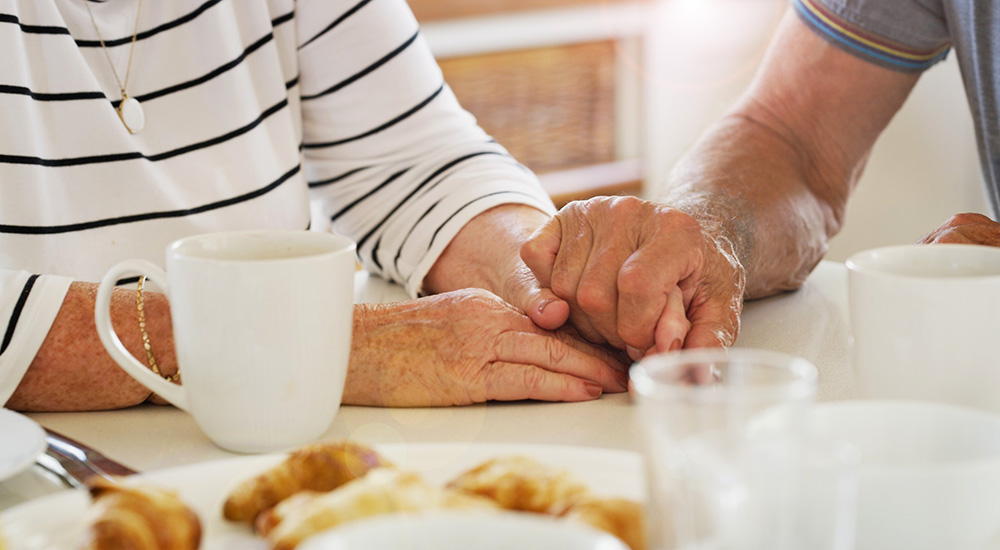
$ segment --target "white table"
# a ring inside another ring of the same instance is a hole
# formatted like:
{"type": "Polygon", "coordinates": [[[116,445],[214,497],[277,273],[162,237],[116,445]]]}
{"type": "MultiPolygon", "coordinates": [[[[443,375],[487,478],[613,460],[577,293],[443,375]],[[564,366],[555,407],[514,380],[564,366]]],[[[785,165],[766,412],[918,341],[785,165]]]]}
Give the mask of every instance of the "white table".
{"type": "MultiPolygon", "coordinates": [[[[343,407],[323,439],[353,438],[366,443],[478,442],[570,445],[640,450],[640,440],[628,394],[614,394],[586,403],[550,403],[530,402],[494,403],[452,408],[387,409],[349,406],[343,407]]],[[[741,335],[735,345],[780,351],[805,357],[815,363],[819,370],[819,399],[824,400],[845,399],[854,396],[854,382],[850,366],[847,309],[846,267],[841,263],[822,262],[799,291],[749,303],[745,306],[741,335]]],[[[38,413],[28,415],[39,423],[102,451],[109,457],[141,471],[163,468],[234,456],[212,444],[187,414],[169,406],[144,405],[120,411],[76,413],[38,413]]],[[[0,483],[0,509],[40,494],[38,476],[30,471],[0,483]]],[[[406,297],[400,288],[360,272],[356,281],[356,301],[396,301],[406,297]]]]}

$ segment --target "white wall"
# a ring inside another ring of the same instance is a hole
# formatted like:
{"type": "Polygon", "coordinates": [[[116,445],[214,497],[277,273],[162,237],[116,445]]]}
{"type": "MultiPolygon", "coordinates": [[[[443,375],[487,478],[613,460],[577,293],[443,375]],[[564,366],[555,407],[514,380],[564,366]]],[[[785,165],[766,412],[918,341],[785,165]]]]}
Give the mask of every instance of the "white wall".
{"type": "MultiPolygon", "coordinates": [[[[880,245],[913,242],[959,211],[989,212],[981,182],[971,119],[954,55],[926,73],[899,114],[878,141],[856,194],[851,199],[847,221],[841,233],[833,239],[828,259],[841,261],[853,252],[880,245]]],[[[651,182],[661,181],[675,160],[692,144],[703,128],[727,109],[748,84],[780,17],[788,7],[788,0],[661,0],[650,22],[643,73],[646,112],[644,133],[645,169],[651,182]]]]}

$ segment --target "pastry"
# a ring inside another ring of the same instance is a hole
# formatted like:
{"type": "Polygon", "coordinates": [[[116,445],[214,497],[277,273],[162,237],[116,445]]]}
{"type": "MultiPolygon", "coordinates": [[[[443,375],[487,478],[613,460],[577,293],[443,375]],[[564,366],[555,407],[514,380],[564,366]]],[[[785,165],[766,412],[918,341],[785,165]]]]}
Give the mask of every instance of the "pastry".
{"type": "Polygon", "coordinates": [[[371,516],[396,512],[419,511],[447,508],[452,509],[496,509],[496,504],[483,498],[441,489],[430,485],[417,474],[387,469],[380,469],[371,472],[365,477],[347,484],[336,490],[327,493],[303,492],[285,500],[259,517],[256,523],[257,531],[266,537],[274,550],[291,550],[307,537],[345,522],[371,516]]]}
{"type": "Polygon", "coordinates": [[[199,547],[201,536],[201,525],[197,515],[180,500],[174,492],[154,488],[124,485],[99,477],[94,477],[88,483],[93,502],[88,512],[87,531],[81,548],[85,550],[193,550],[199,547]]]}
{"type": "Polygon", "coordinates": [[[621,498],[608,498],[586,497],[577,501],[564,513],[563,517],[568,520],[583,523],[616,536],[628,545],[633,550],[646,550],[646,537],[644,521],[644,509],[639,503],[621,498]]]}
{"type": "Polygon", "coordinates": [[[462,474],[448,484],[449,488],[490,498],[506,509],[539,513],[563,517],[569,520],[581,522],[616,536],[621,539],[634,550],[645,550],[644,510],[638,503],[624,499],[599,498],[591,494],[587,488],[567,471],[550,468],[530,458],[512,456],[491,460],[462,474]]]}
{"type": "Polygon", "coordinates": [[[228,520],[252,523],[259,514],[300,491],[329,491],[363,476],[375,468],[392,465],[371,448],[348,441],[314,444],[293,451],[284,461],[273,468],[238,485],[230,494],[224,504],[223,515],[228,520]]]}
{"type": "Polygon", "coordinates": [[[511,456],[491,460],[462,474],[448,484],[449,488],[490,498],[506,509],[556,515],[560,515],[573,505],[574,501],[588,495],[588,489],[568,472],[550,468],[532,459],[518,456],[511,456]]]}

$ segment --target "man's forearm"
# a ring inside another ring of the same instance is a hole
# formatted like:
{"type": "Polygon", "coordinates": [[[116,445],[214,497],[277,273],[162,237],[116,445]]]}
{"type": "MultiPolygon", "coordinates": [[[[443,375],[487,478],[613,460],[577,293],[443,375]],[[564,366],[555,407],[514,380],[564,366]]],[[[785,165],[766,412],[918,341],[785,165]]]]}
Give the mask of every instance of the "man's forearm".
{"type": "Polygon", "coordinates": [[[781,23],[752,86],[732,112],[711,128],[689,154],[678,165],[661,197],[666,203],[691,212],[711,228],[715,226],[732,241],[747,276],[746,296],[753,298],[799,286],[827,249],[827,240],[840,228],[848,196],[854,187],[878,136],[897,112],[919,77],[919,73],[899,72],[870,63],[832,45],[808,27],[789,9],[781,23]]]}
{"type": "Polygon", "coordinates": [[[756,298],[799,287],[827,250],[827,240],[839,229],[846,196],[832,196],[814,181],[802,153],[765,124],[753,118],[740,114],[727,117],[709,129],[696,145],[674,168],[666,185],[656,198],[664,203],[693,215],[713,237],[726,239],[746,271],[746,298],[756,298]]]}

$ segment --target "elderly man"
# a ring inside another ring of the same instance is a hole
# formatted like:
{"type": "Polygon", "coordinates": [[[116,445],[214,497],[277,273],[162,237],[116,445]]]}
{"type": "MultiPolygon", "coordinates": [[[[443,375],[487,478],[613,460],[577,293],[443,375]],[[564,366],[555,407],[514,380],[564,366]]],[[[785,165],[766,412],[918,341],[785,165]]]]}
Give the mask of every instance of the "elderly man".
{"type": "MultiPolygon", "coordinates": [[[[958,56],[976,127],[982,168],[994,213],[1000,211],[1000,25],[1000,3],[953,0],[793,0],[752,86],[727,115],[710,127],[673,171],[657,203],[628,198],[604,198],[568,205],[521,250],[523,259],[545,286],[570,304],[572,322],[589,341],[611,343],[637,358],[651,351],[732,344],[737,335],[743,301],[799,287],[827,250],[827,240],[840,229],[848,198],[860,176],[875,141],[911,91],[922,71],[942,59],[953,48],[958,56]]],[[[1000,224],[984,216],[960,213],[923,238],[923,242],[975,243],[1000,246],[1000,224]]]]}

